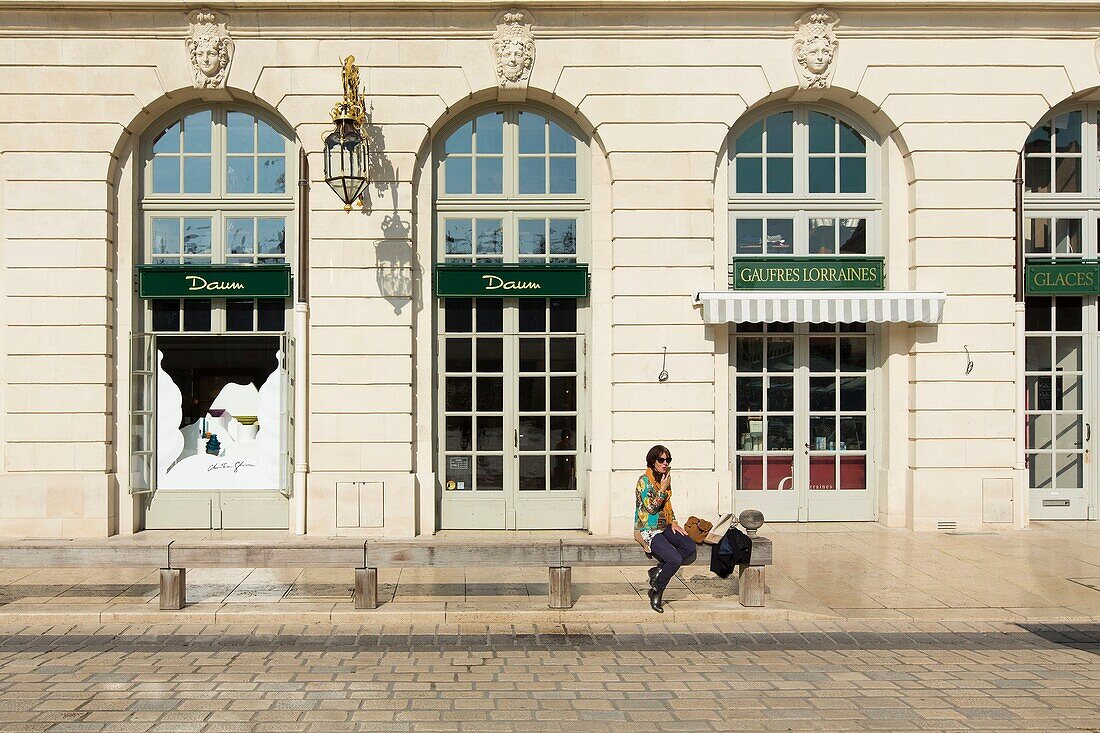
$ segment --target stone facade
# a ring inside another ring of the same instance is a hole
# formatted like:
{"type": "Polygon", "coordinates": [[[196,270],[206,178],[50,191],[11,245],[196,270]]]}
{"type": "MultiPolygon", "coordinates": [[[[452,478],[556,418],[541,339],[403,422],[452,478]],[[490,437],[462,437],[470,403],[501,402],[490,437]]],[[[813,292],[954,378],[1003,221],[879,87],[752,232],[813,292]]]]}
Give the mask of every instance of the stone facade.
{"type": "MultiPolygon", "coordinates": [[[[996,478],[1014,482],[1013,527],[1027,525],[1026,479],[1018,430],[1017,319],[1014,292],[1014,174],[1023,140],[1053,107],[1100,87],[1096,58],[1097,17],[1086,2],[1039,10],[1015,1],[978,13],[972,3],[929,0],[918,13],[896,3],[835,3],[825,8],[841,48],[810,84],[792,61],[796,25],[807,7],[789,3],[620,3],[576,10],[565,0],[528,3],[539,60],[525,69],[526,102],[544,106],[573,121],[591,140],[591,293],[587,374],[589,427],[587,521],[594,534],[626,534],[632,523],[634,478],[651,443],[675,446],[679,513],[709,515],[732,508],[727,330],[702,324],[693,293],[727,288],[726,137],[743,114],[775,103],[808,99],[845,110],[880,135],[883,145],[883,245],[890,288],[947,292],[944,323],[934,326],[893,325],[879,330],[875,517],[889,525],[931,530],[944,521],[972,530],[983,523],[983,485],[996,478]],[[665,346],[670,380],[657,383],[665,346]]],[[[138,141],[155,119],[181,105],[202,100],[251,104],[285,121],[311,162],[308,533],[337,534],[337,481],[383,483],[384,526],[356,531],[411,536],[435,530],[433,406],[435,329],[431,303],[433,138],[444,126],[516,85],[502,81],[492,48],[499,5],[413,3],[392,12],[346,2],[337,13],[316,2],[212,4],[233,35],[232,73],[224,84],[197,84],[185,45],[190,8],[181,3],[67,4],[24,10],[25,3],[0,0],[5,103],[0,112],[0,536],[99,536],[139,529],[141,511],[129,491],[127,439],[138,141]],[[339,58],[358,58],[369,106],[374,178],[362,213],[347,214],[323,182],[319,140],[341,91],[339,58]]]]}

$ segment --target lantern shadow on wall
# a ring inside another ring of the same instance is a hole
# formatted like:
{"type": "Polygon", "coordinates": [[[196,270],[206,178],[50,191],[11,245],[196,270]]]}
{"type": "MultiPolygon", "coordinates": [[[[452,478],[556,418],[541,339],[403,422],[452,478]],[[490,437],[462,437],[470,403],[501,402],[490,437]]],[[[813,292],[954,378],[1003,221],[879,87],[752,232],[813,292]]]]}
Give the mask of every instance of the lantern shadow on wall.
{"type": "Polygon", "coordinates": [[[364,191],[364,212],[382,209],[385,202],[389,211],[381,222],[381,238],[376,241],[376,278],[380,294],[389,301],[396,313],[400,313],[404,307],[414,296],[412,276],[414,261],[414,251],[411,243],[412,223],[402,218],[399,199],[399,174],[386,153],[386,142],[382,128],[372,122],[373,109],[363,124],[364,138],[369,144],[368,166],[369,178],[373,185],[364,191]]]}

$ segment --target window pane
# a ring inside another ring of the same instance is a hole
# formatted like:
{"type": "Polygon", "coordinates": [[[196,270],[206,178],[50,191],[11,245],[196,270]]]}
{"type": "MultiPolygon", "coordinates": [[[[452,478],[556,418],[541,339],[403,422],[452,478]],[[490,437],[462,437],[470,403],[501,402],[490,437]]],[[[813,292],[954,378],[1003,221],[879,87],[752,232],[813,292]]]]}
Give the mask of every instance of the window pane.
{"type": "Polygon", "coordinates": [[[1058,297],[1055,302],[1055,318],[1056,330],[1060,332],[1076,332],[1082,330],[1082,297],[1058,297]]]}
{"type": "Polygon", "coordinates": [[[763,370],[763,339],[755,337],[743,337],[737,339],[736,352],[736,368],[740,371],[751,371],[758,372],[763,370]]]}
{"type": "Polygon", "coordinates": [[[772,153],[793,153],[793,112],[782,112],[768,117],[766,122],[767,140],[767,152],[772,153]]]}
{"type": "Polygon", "coordinates": [[[445,443],[447,451],[472,451],[472,432],[473,418],[469,416],[446,416],[446,431],[445,443]]]}
{"type": "Polygon", "coordinates": [[[854,411],[858,412],[866,410],[866,377],[861,377],[848,376],[840,378],[840,410],[845,411],[854,411]]]}
{"type": "Polygon", "coordinates": [[[546,370],[546,346],[544,338],[520,338],[519,343],[519,368],[521,372],[542,372],[546,370]]]}
{"type": "Polygon", "coordinates": [[[549,420],[549,438],[551,450],[576,450],[577,443],[576,438],[576,416],[551,416],[549,420]]]}
{"type": "Polygon", "coordinates": [[[1060,219],[1056,221],[1055,233],[1056,231],[1056,253],[1072,253],[1079,254],[1081,251],[1081,239],[1082,223],[1080,219],[1060,219]]]}
{"type": "Polygon", "coordinates": [[[467,298],[448,298],[444,300],[445,324],[445,332],[450,333],[468,333],[472,331],[473,322],[472,307],[472,300],[467,298]]]}
{"type": "Polygon", "coordinates": [[[545,131],[546,119],[540,115],[524,111],[519,113],[519,153],[545,153],[545,131]]]}
{"type": "Polygon", "coordinates": [[[794,381],[792,377],[770,377],[767,392],[767,409],[772,412],[781,412],[794,411],[794,381]]]}
{"type": "Polygon", "coordinates": [[[152,311],[152,330],[157,331],[178,331],[180,326],[180,301],[176,299],[155,299],[151,301],[152,311]]]}
{"type": "Polygon", "coordinates": [[[809,223],[809,254],[831,254],[835,252],[836,246],[835,242],[836,234],[834,219],[824,218],[810,218],[809,223]]]}
{"type": "Polygon", "coordinates": [[[444,149],[446,153],[472,153],[473,122],[469,121],[453,132],[447,139],[445,143],[444,149]]]}
{"type": "Polygon", "coordinates": [[[736,153],[757,153],[762,152],[762,141],[763,123],[758,121],[746,130],[737,138],[734,149],[736,153]]]}
{"type": "Polygon", "coordinates": [[[285,327],[285,317],[286,303],[284,299],[258,299],[257,304],[257,329],[261,331],[283,331],[285,327]]]}
{"type": "Polygon", "coordinates": [[[545,172],[545,158],[539,157],[520,157],[519,162],[519,194],[541,194],[546,192],[545,172]]]}
{"type": "Polygon", "coordinates": [[[541,415],[537,416],[523,416],[519,418],[518,437],[519,450],[530,451],[536,450],[541,451],[546,450],[546,416],[541,415]]]}
{"type": "Polygon", "coordinates": [[[254,128],[254,118],[250,115],[239,112],[229,112],[227,118],[227,152],[232,153],[254,153],[254,148],[253,132],[254,128]]]}
{"type": "Polygon", "coordinates": [[[444,161],[445,180],[445,192],[449,194],[472,194],[472,158],[448,156],[444,161]]]}
{"type": "Polygon", "coordinates": [[[180,222],[178,218],[158,218],[152,219],[152,245],[151,250],[153,254],[180,254],[180,222]]]}
{"type": "Polygon", "coordinates": [[[481,194],[499,194],[503,192],[503,159],[499,157],[477,157],[476,162],[476,193],[481,194]]]}
{"type": "Polygon", "coordinates": [[[742,412],[763,410],[763,377],[738,377],[736,381],[736,409],[742,412]]]}
{"type": "Polygon", "coordinates": [[[536,490],[541,491],[546,489],[546,472],[545,463],[546,459],[544,455],[531,456],[522,454],[519,459],[519,490],[524,491],[536,490]]]}
{"type": "Polygon", "coordinates": [[[786,451],[793,450],[794,443],[793,432],[793,417],[784,417],[768,416],[767,423],[767,450],[773,450],[786,451]]]}
{"type": "Polygon", "coordinates": [[[545,234],[546,220],[542,219],[520,219],[518,225],[518,234],[519,254],[524,255],[546,255],[546,238],[545,234]]]}
{"type": "Polygon", "coordinates": [[[258,158],[259,178],[258,193],[265,193],[280,194],[285,193],[285,157],[262,157],[258,158]]]}
{"type": "Polygon", "coordinates": [[[550,380],[550,409],[554,411],[576,411],[576,376],[552,376],[550,380]]]}
{"type": "Polygon", "coordinates": [[[767,368],[771,372],[780,372],[789,373],[794,371],[794,340],[787,338],[772,338],[767,340],[768,360],[767,368]]]}
{"type": "Polygon", "coordinates": [[[835,153],[835,121],[833,117],[817,112],[809,112],[809,153],[835,153]]]}
{"type": "Polygon", "coordinates": [[[519,310],[519,330],[522,332],[545,332],[546,328],[546,321],[545,312],[546,302],[542,299],[520,299],[518,304],[519,310]]]}
{"type": "Polygon", "coordinates": [[[550,360],[549,364],[551,372],[571,372],[576,371],[576,341],[572,338],[554,338],[550,340],[550,360]]]}
{"type": "Polygon", "coordinates": [[[202,194],[211,192],[211,159],[207,157],[184,157],[184,193],[202,194]]]}
{"type": "Polygon", "coordinates": [[[503,377],[478,377],[476,381],[477,398],[476,403],[478,411],[500,412],[503,408],[503,377]]]}
{"type": "Polygon", "coordinates": [[[277,131],[261,119],[257,121],[258,127],[258,152],[263,153],[267,153],[286,154],[286,139],[277,131]]]}
{"type": "Polygon", "coordinates": [[[545,377],[520,377],[518,387],[519,392],[518,399],[519,410],[527,412],[545,411],[545,377]]]}
{"type": "Polygon", "coordinates": [[[500,111],[479,116],[476,121],[476,141],[478,154],[503,152],[503,115],[500,111]]]}
{"type": "Polygon", "coordinates": [[[1050,232],[1052,221],[1046,218],[1037,218],[1025,220],[1025,251],[1036,253],[1049,253],[1051,250],[1051,243],[1050,232]]]}
{"type": "Polygon", "coordinates": [[[840,238],[840,252],[844,254],[865,254],[867,250],[866,245],[866,219],[841,219],[839,228],[840,238]]]}
{"type": "Polygon", "coordinates": [[[843,122],[838,120],[840,131],[840,152],[845,153],[864,153],[866,150],[866,142],[863,136],[857,132],[851,127],[843,122]]]}
{"type": "Polygon", "coordinates": [[[183,304],[183,330],[188,332],[195,331],[210,331],[211,325],[211,299],[184,299],[183,304]]]}
{"type": "Polygon", "coordinates": [[[476,223],[477,254],[503,254],[503,229],[502,220],[496,219],[479,219],[476,223]]]}
{"type": "Polygon", "coordinates": [[[472,254],[472,221],[468,219],[446,219],[445,224],[445,254],[449,255],[466,254],[472,254]]]}
{"type": "Polygon", "coordinates": [[[1060,153],[1080,153],[1082,149],[1081,140],[1081,114],[1078,110],[1056,118],[1054,125],[1055,131],[1055,152],[1060,153]]]}
{"type": "Polygon", "coordinates": [[[181,126],[178,121],[161,133],[156,139],[153,144],[152,150],[154,155],[164,153],[176,153],[180,152],[180,134],[181,126]]]}
{"type": "Polygon", "coordinates": [[[227,253],[250,255],[254,253],[254,227],[252,218],[240,218],[232,217],[226,219],[227,230],[226,235],[227,253]]]}
{"type": "Polygon", "coordinates": [[[477,477],[477,491],[503,491],[503,457],[479,455],[476,459],[477,477]]]}
{"type": "Polygon", "coordinates": [[[472,380],[468,377],[446,377],[445,382],[445,407],[446,411],[465,412],[470,412],[472,405],[472,380]]]}
{"type": "Polygon", "coordinates": [[[477,359],[476,363],[478,372],[503,372],[503,338],[486,338],[482,337],[477,339],[476,344],[477,359]]]}
{"type": "Polygon", "coordinates": [[[268,255],[279,254],[285,254],[285,220],[281,218],[259,218],[257,222],[259,245],[259,253],[268,255]]]}
{"type": "Polygon", "coordinates": [[[1051,312],[1052,298],[1048,297],[1027,297],[1025,301],[1025,331],[1052,331],[1052,316],[1051,312]]]}
{"type": "Polygon", "coordinates": [[[184,141],[183,152],[192,153],[211,153],[212,114],[210,110],[206,110],[188,115],[184,120],[183,133],[184,141]]]}
{"type": "MultiPolygon", "coordinates": [[[[839,457],[840,469],[840,490],[866,490],[866,456],[860,455],[843,455],[839,457]]],[[[844,434],[844,425],[842,421],[842,438],[844,434]]]]}
{"type": "Polygon", "coordinates": [[[477,433],[477,449],[483,451],[496,451],[503,450],[503,418],[491,416],[478,416],[476,421],[477,433]]]}
{"type": "Polygon", "coordinates": [[[227,299],[225,304],[226,320],[226,327],[228,331],[253,331],[253,301],[250,299],[227,299]]]}
{"type": "Polygon", "coordinates": [[[156,156],[153,160],[153,193],[180,193],[180,159],[176,157],[156,156]]]}
{"type": "Polygon", "coordinates": [[[835,193],[835,158],[809,158],[809,192],[814,193],[835,193]]]}
{"type": "Polygon", "coordinates": [[[836,368],[836,338],[811,338],[809,342],[809,367],[812,372],[833,372],[836,368]]]}
{"type": "Polygon", "coordinates": [[[576,157],[550,157],[550,193],[571,194],[577,192],[576,157]]]}
{"type": "MultiPolygon", "coordinates": [[[[810,377],[809,410],[817,412],[830,412],[836,410],[836,400],[835,377],[830,376],[826,377],[810,377]]],[[[814,448],[819,450],[823,448],[814,448]]]]}
{"type": "Polygon", "coordinates": [[[503,299],[480,299],[475,301],[476,307],[476,329],[478,333],[503,333],[503,299]]]}
{"type": "Polygon", "coordinates": [[[762,158],[750,158],[738,157],[736,161],[736,193],[759,193],[763,192],[762,183],[762,158]]]}
{"type": "Polygon", "coordinates": [[[1079,192],[1081,189],[1081,176],[1080,172],[1081,168],[1081,158],[1055,158],[1055,172],[1056,191],[1060,193],[1068,193],[1079,192]]]}
{"type": "Polygon", "coordinates": [[[447,456],[447,465],[445,473],[445,484],[446,490],[463,491],[473,491],[471,460],[469,456],[447,456]]]}
{"type": "Polygon", "coordinates": [[[449,372],[472,372],[472,341],[467,338],[448,338],[445,342],[445,370],[449,372]]]}
{"type": "Polygon", "coordinates": [[[763,237],[763,221],[759,219],[737,219],[736,224],[736,250],[738,254],[760,254],[764,251],[762,247],[763,237]]]}
{"type": "Polygon", "coordinates": [[[794,221],[790,219],[769,219],[767,226],[768,230],[767,249],[768,254],[792,254],[794,249],[794,221]]]}
{"type": "Polygon", "coordinates": [[[569,455],[551,455],[550,460],[550,491],[576,490],[575,472],[575,456],[569,455]]]}
{"type": "Polygon", "coordinates": [[[840,338],[839,361],[839,369],[843,372],[864,372],[867,367],[867,339],[855,337],[840,338]]]}
{"type": "Polygon", "coordinates": [[[1027,139],[1024,148],[1025,154],[1049,154],[1051,151],[1051,143],[1053,135],[1053,131],[1049,120],[1043,124],[1034,128],[1027,139]]]}
{"type": "Polygon", "coordinates": [[[228,156],[226,160],[227,180],[227,189],[229,193],[255,193],[255,178],[254,174],[255,158],[248,156],[228,156]]]}
{"type": "Polygon", "coordinates": [[[549,124],[550,128],[550,153],[567,153],[571,154],[576,152],[577,143],[573,135],[557,124],[551,121],[549,124]]]}
{"type": "Polygon", "coordinates": [[[867,164],[866,159],[862,157],[855,157],[851,158],[840,158],[840,193],[865,193],[867,188],[867,178],[866,174],[867,164]]]}
{"type": "Polygon", "coordinates": [[[1051,159],[1044,157],[1027,157],[1025,161],[1025,184],[1029,192],[1036,193],[1049,193],[1051,189],[1051,159]]]}
{"type": "Polygon", "coordinates": [[[183,234],[184,254],[211,254],[211,220],[207,218],[185,218],[184,223],[183,234]]]}
{"type": "Polygon", "coordinates": [[[793,158],[767,158],[767,185],[768,193],[793,193],[793,158]]]}
{"type": "Polygon", "coordinates": [[[840,441],[838,445],[838,450],[866,450],[866,418],[862,416],[841,416],[840,421],[840,441]]]}
{"type": "Polygon", "coordinates": [[[577,251],[576,220],[572,219],[551,219],[550,224],[550,253],[557,255],[575,255],[577,251]]]}
{"type": "Polygon", "coordinates": [[[575,333],[577,329],[577,301],[573,299],[549,299],[549,331],[555,333],[575,333]]]}

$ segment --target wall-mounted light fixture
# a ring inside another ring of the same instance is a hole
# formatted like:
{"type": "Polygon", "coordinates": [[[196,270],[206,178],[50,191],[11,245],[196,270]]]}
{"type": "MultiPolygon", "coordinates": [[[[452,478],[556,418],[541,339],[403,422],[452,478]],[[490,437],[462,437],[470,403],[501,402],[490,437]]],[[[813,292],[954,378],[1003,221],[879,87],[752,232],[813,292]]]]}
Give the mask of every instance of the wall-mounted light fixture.
{"type": "Polygon", "coordinates": [[[324,163],[325,181],[345,204],[344,210],[349,213],[357,200],[362,206],[362,196],[369,182],[368,167],[369,148],[362,128],[366,117],[365,106],[359,80],[359,71],[354,56],[348,56],[342,63],[343,99],[332,108],[331,112],[334,128],[324,138],[324,163]]]}

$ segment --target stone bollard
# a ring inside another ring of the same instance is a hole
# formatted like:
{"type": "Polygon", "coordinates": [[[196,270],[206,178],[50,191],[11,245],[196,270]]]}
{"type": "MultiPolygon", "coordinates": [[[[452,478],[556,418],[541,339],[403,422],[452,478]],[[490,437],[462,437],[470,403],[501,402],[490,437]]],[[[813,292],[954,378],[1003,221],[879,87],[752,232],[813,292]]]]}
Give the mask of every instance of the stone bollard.
{"type": "MultiPolygon", "coordinates": [[[[742,606],[751,607],[763,607],[765,603],[765,568],[760,565],[739,565],[738,570],[739,600],[742,606]]],[[[741,512],[738,517],[738,522],[744,529],[750,538],[756,538],[758,529],[763,525],[765,519],[761,511],[749,509],[741,512]]]]}
{"type": "Polygon", "coordinates": [[[738,523],[746,530],[746,534],[750,537],[755,537],[759,528],[764,524],[764,515],[760,511],[752,509],[746,509],[739,514],[738,519],[738,523]]]}

